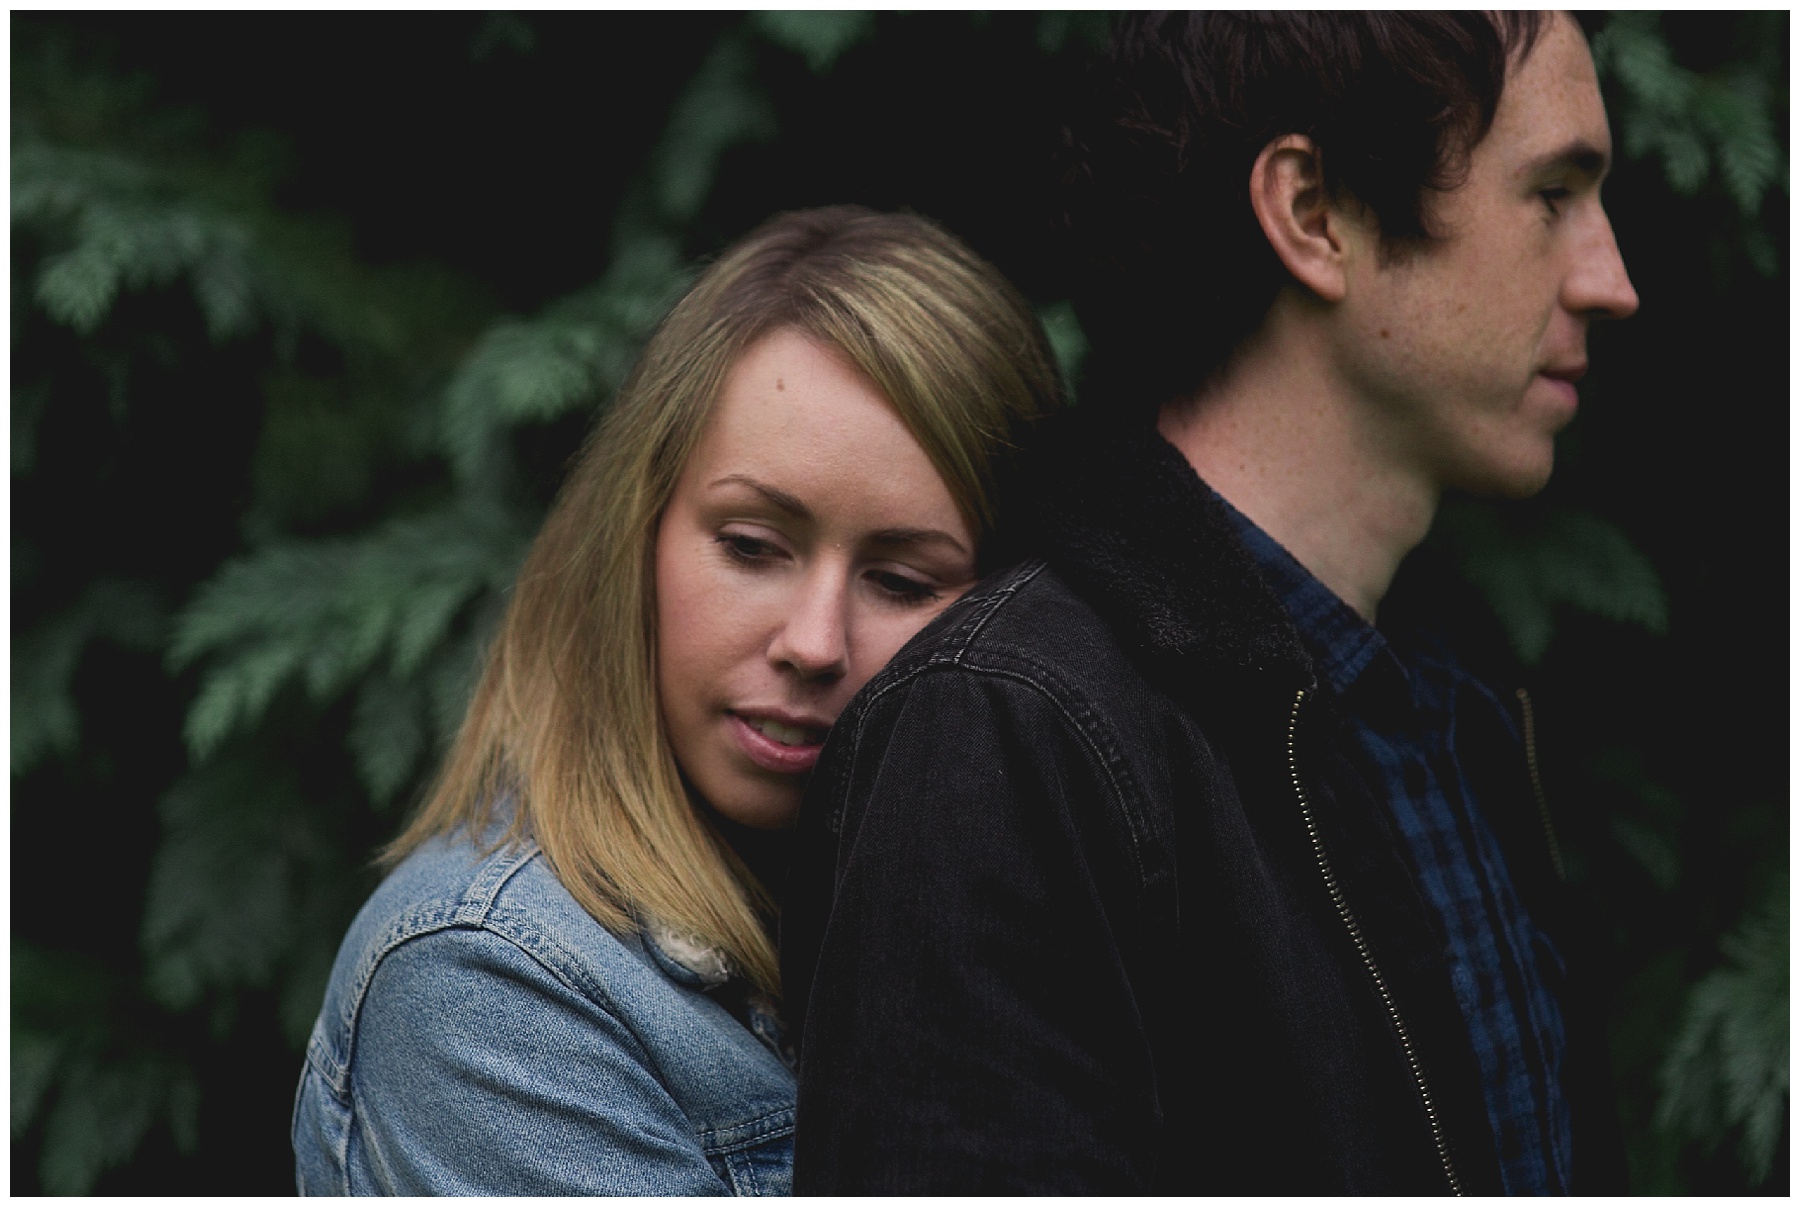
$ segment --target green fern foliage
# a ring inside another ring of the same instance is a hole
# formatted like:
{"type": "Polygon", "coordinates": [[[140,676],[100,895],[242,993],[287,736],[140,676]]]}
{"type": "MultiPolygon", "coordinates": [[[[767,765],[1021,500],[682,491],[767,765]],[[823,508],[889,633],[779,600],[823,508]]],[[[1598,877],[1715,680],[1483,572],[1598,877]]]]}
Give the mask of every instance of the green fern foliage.
{"type": "MultiPolygon", "coordinates": [[[[1725,69],[1703,73],[1680,64],[1655,13],[1618,13],[1591,39],[1596,65],[1603,79],[1616,83],[1617,100],[1612,115],[1622,132],[1621,149],[1626,157],[1658,160],[1671,190],[1692,197],[1714,183],[1741,216],[1737,238],[1748,259],[1765,277],[1780,267],[1773,242],[1755,220],[1766,205],[1788,189],[1787,162],[1778,128],[1786,108],[1785,64],[1776,45],[1766,46],[1758,58],[1737,61],[1725,69]]],[[[1762,21],[1766,37],[1786,41],[1785,23],[1772,14],[1747,17],[1745,22],[1762,21]]]]}
{"type": "Polygon", "coordinates": [[[1659,156],[1672,187],[1685,195],[1697,192],[1715,169],[1728,194],[1746,215],[1758,212],[1769,189],[1786,186],[1786,164],[1773,125],[1771,110],[1776,101],[1766,80],[1748,67],[1717,75],[1704,75],[1678,65],[1653,13],[1629,13],[1617,15],[1592,40],[1596,64],[1619,80],[1632,104],[1617,117],[1623,127],[1625,154],[1659,156]]]}
{"type": "Polygon", "coordinates": [[[132,994],[111,972],[94,962],[13,942],[11,948],[12,1019],[11,1046],[12,1133],[15,1142],[32,1129],[41,1129],[38,1176],[46,1191],[61,1195],[90,1193],[101,1174],[127,1160],[153,1127],[165,1126],[180,1151],[192,1151],[198,1143],[198,1091],[195,1076],[186,1062],[144,1039],[143,1028],[132,1021],[132,994]]]}
{"type": "Polygon", "coordinates": [[[192,274],[196,298],[216,335],[242,329],[248,318],[249,274],[244,259],[245,233],[230,221],[158,195],[168,187],[142,166],[118,156],[29,144],[15,148],[12,158],[12,219],[19,224],[62,224],[71,229],[71,246],[46,259],[39,271],[34,295],[51,316],[87,334],[97,327],[123,289],[139,289],[192,274]]]}
{"type": "Polygon", "coordinates": [[[1433,536],[1451,550],[1468,580],[1480,590],[1507,632],[1516,653],[1529,665],[1542,661],[1556,630],[1556,611],[1564,607],[1615,621],[1634,624],[1659,635],[1667,630],[1668,606],[1662,583],[1651,563],[1616,525],[1594,514],[1562,509],[1523,522],[1510,520],[1492,505],[1458,501],[1444,507],[1433,536]]]}
{"type": "Polygon", "coordinates": [[[1710,1152],[1735,1135],[1736,1151],[1754,1183],[1769,1177],[1786,1118],[1789,1084],[1789,883],[1785,868],[1755,909],[1721,945],[1724,963],[1693,988],[1680,1031],[1662,1069],[1662,1094],[1657,1121],[1676,1137],[1698,1141],[1710,1152]]]}
{"type": "Polygon", "coordinates": [[[312,805],[291,769],[270,773],[268,765],[241,750],[212,761],[177,784],[160,802],[165,835],[152,864],[142,928],[149,992],[158,1003],[176,1012],[227,1000],[231,990],[276,987],[291,1042],[303,1041],[320,1001],[342,911],[356,881],[323,819],[330,814],[312,805]]]}
{"type": "Polygon", "coordinates": [[[1038,309],[1038,317],[1043,326],[1060,370],[1065,388],[1072,399],[1089,346],[1087,339],[1071,303],[1062,301],[1038,309]]]}
{"type": "Polygon", "coordinates": [[[478,481],[491,467],[488,460],[499,453],[496,436],[524,423],[552,420],[577,409],[590,409],[607,399],[622,382],[649,330],[691,278],[674,239],[652,236],[627,242],[603,279],[590,289],[559,301],[531,320],[504,320],[489,328],[458,368],[444,393],[442,427],[443,450],[464,483],[478,481]]]}
{"type": "Polygon", "coordinates": [[[228,564],[200,592],[179,618],[169,657],[178,669],[205,655],[214,655],[187,722],[186,736],[196,761],[207,759],[230,733],[259,720],[281,687],[299,682],[314,701],[328,702],[378,665],[402,681],[414,675],[446,640],[457,614],[483,590],[498,591],[511,581],[530,534],[509,511],[474,498],[436,512],[394,519],[366,536],[278,544],[228,564]]]}
{"type": "Polygon", "coordinates": [[[17,776],[48,756],[70,756],[78,747],[80,723],[71,684],[81,655],[91,641],[105,638],[132,650],[155,651],[161,647],[168,624],[164,607],[154,587],[137,581],[102,580],[92,585],[75,605],[57,614],[12,646],[12,698],[27,707],[13,707],[11,722],[12,773],[17,776]]]}
{"type": "Polygon", "coordinates": [[[750,27],[771,42],[803,55],[811,71],[821,73],[828,71],[846,50],[873,37],[875,24],[874,14],[865,11],[795,10],[768,10],[751,14],[750,27]]]}

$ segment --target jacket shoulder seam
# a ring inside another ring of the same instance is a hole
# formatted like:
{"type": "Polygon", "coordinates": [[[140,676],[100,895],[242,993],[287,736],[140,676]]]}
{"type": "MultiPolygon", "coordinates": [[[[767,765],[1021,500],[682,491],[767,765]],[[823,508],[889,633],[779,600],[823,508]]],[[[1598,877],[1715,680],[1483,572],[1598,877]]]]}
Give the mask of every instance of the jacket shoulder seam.
{"type": "Polygon", "coordinates": [[[619,1018],[604,987],[577,971],[580,962],[563,944],[520,914],[496,904],[497,895],[512,878],[542,854],[535,843],[527,843],[505,859],[489,859],[464,892],[418,904],[394,918],[360,964],[342,1020],[345,1038],[342,1060],[335,1058],[323,1036],[315,1032],[308,1046],[307,1059],[339,1098],[348,1094],[361,1010],[372,980],[387,957],[407,943],[451,930],[490,934],[516,948],[569,989],[583,995],[619,1018]],[[554,961],[545,957],[550,952],[562,957],[554,961]]]}
{"type": "MultiPolygon", "coordinates": [[[[967,622],[962,638],[949,660],[960,663],[984,630],[1000,610],[1041,574],[1047,564],[1038,560],[1027,563],[1002,585],[994,590],[991,595],[981,601],[979,609],[967,622]]],[[[945,655],[935,655],[926,662],[940,661],[945,655]]]]}
{"type": "MultiPolygon", "coordinates": [[[[910,685],[929,672],[946,672],[954,669],[985,677],[998,678],[1021,684],[1046,701],[1056,710],[1105,774],[1109,789],[1125,825],[1140,888],[1147,887],[1148,876],[1142,850],[1148,838],[1114,762],[1082,718],[1076,717],[1058,693],[1023,670],[969,661],[966,644],[953,655],[939,655],[908,669],[889,683],[881,685],[860,709],[850,738],[851,764],[839,778],[839,790],[830,819],[833,832],[841,833],[847,802],[845,796],[854,776],[854,761],[861,753],[865,726],[877,703],[894,690],[910,685]]],[[[1029,658],[1020,660],[1066,687],[1054,669],[1029,658]]],[[[984,625],[1013,592],[997,593],[997,597],[980,619],[984,625]]],[[[1102,723],[1097,713],[1088,710],[1096,724],[1102,723]]],[[[1069,696],[1080,695],[1068,687],[1069,696]]],[[[1019,580],[1021,587],[1030,577],[1019,580]]]]}

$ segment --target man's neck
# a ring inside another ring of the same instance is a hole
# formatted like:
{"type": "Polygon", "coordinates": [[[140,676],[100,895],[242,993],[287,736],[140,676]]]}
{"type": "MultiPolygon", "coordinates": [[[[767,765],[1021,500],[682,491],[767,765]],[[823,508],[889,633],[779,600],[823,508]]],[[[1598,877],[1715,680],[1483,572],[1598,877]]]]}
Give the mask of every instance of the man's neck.
{"type": "Polygon", "coordinates": [[[1424,539],[1442,494],[1437,484],[1404,460],[1391,433],[1384,433],[1367,408],[1335,382],[1327,366],[1301,341],[1285,339],[1274,314],[1219,379],[1194,396],[1164,405],[1157,427],[1212,488],[1291,553],[1311,573],[1371,623],[1403,557],[1424,539]]]}

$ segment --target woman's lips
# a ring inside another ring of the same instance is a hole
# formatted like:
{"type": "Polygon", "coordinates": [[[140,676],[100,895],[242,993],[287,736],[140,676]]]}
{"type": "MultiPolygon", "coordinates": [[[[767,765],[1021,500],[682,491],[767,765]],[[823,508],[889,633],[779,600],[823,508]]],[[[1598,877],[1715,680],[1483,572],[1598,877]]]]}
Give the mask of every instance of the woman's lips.
{"type": "Polygon", "coordinates": [[[822,750],[825,726],[795,725],[771,717],[749,716],[730,711],[727,715],[731,732],[739,747],[753,763],[766,770],[786,774],[808,772],[816,763],[822,750]]]}

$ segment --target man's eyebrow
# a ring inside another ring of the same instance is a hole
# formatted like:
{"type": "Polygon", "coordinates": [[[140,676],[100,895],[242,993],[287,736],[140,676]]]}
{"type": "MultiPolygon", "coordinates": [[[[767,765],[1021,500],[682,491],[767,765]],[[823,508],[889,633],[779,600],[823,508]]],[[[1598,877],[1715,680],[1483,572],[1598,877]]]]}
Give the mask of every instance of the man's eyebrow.
{"type": "Polygon", "coordinates": [[[743,474],[731,474],[711,482],[711,487],[733,484],[745,486],[763,496],[779,509],[797,518],[810,521],[814,519],[813,514],[805,504],[792,494],[743,474]]]}
{"type": "Polygon", "coordinates": [[[1610,166],[1610,158],[1606,151],[1583,139],[1577,139],[1561,147],[1531,160],[1526,167],[1526,173],[1534,175],[1555,167],[1571,167],[1584,174],[1597,179],[1604,177],[1610,166]]]}

